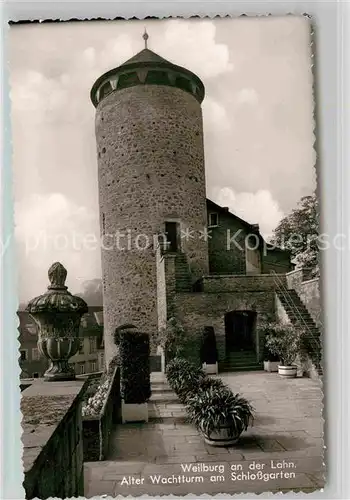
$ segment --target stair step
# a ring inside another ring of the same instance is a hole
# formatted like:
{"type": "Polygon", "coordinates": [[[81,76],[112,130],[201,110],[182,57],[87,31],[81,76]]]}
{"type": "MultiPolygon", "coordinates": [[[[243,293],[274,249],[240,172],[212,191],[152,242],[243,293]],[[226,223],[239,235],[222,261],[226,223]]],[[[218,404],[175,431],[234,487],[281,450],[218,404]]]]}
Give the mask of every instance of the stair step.
{"type": "Polygon", "coordinates": [[[168,392],[172,392],[172,390],[169,386],[159,387],[154,387],[152,384],[151,387],[152,393],[157,393],[168,392]]]}
{"type": "Polygon", "coordinates": [[[219,367],[219,372],[231,372],[250,371],[263,371],[263,366],[261,365],[253,365],[255,366],[238,367],[240,368],[234,367],[219,367]]]}

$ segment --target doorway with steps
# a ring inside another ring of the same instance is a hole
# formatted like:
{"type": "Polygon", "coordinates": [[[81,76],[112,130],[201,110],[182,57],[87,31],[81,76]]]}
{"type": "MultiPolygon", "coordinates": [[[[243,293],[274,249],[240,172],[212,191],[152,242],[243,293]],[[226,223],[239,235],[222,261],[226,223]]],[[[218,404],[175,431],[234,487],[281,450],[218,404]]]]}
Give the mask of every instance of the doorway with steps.
{"type": "Polygon", "coordinates": [[[225,316],[225,329],[226,353],[245,351],[251,351],[255,352],[255,330],[257,313],[254,311],[241,310],[228,312],[225,316]]]}
{"type": "Polygon", "coordinates": [[[225,318],[225,360],[220,365],[221,371],[234,371],[257,370],[261,368],[257,360],[256,324],[257,314],[255,311],[245,310],[237,310],[226,313],[225,318]]]}

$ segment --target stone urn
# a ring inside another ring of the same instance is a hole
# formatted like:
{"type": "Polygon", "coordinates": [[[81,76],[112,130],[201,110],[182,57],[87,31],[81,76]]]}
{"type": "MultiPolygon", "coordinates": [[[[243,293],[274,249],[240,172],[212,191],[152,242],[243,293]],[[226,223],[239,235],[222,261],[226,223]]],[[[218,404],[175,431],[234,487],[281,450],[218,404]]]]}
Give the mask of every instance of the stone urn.
{"type": "Polygon", "coordinates": [[[67,275],[67,271],[61,263],[56,262],[49,268],[48,275],[50,284],[46,293],[31,300],[26,309],[28,311],[38,327],[38,348],[41,354],[49,360],[49,367],[44,376],[45,381],[52,381],[75,380],[75,375],[74,368],[68,364],[69,359],[77,353],[80,345],[79,330],[82,315],[88,312],[88,307],[85,301],[81,298],[73,295],[69,292],[65,283],[67,275]]]}

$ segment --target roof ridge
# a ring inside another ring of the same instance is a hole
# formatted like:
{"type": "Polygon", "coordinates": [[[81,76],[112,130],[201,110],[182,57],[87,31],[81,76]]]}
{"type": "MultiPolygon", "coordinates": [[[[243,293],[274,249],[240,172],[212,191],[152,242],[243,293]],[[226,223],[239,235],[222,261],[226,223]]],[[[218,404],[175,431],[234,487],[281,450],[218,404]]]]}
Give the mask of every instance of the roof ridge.
{"type": "Polygon", "coordinates": [[[139,63],[144,62],[159,62],[171,64],[174,64],[159,55],[155,52],[150,49],[146,48],[145,48],[121,64],[121,66],[125,66],[131,64],[139,63]]]}

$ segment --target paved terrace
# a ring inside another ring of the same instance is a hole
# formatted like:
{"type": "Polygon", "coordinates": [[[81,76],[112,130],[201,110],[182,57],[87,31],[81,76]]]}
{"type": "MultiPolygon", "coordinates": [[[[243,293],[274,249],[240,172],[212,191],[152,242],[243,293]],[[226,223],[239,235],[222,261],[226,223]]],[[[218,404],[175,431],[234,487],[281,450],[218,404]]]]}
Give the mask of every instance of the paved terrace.
{"type": "Polygon", "coordinates": [[[300,490],[308,492],[324,487],[323,447],[322,392],[319,382],[306,378],[283,380],[276,373],[256,372],[223,374],[219,376],[235,391],[242,394],[252,402],[256,410],[254,426],[244,433],[237,445],[229,448],[216,448],[205,444],[203,438],[191,424],[187,423],[184,409],[169,390],[159,390],[161,382],[153,384],[155,388],[150,405],[151,421],[147,424],[120,425],[115,432],[108,462],[85,463],[85,497],[97,495],[169,495],[229,493],[300,490]],[[200,468],[190,471],[182,469],[191,464],[200,468]],[[203,469],[217,465],[217,471],[200,470],[202,464],[203,469]],[[160,478],[159,485],[151,481],[160,478]]]}

